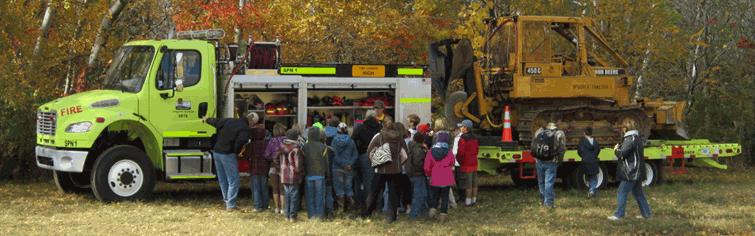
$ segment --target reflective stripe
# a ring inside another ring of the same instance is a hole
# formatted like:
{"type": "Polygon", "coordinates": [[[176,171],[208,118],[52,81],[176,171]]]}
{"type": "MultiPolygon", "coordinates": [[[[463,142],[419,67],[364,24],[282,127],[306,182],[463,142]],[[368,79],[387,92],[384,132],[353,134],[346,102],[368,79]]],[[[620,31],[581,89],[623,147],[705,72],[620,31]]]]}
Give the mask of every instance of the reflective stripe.
{"type": "Polygon", "coordinates": [[[336,73],[336,68],[328,67],[282,67],[281,70],[281,74],[304,74],[325,75],[335,75],[336,73]]]}
{"type": "Polygon", "coordinates": [[[206,137],[209,135],[206,133],[200,133],[196,131],[167,131],[163,132],[163,137],[206,137]]]}
{"type": "Polygon", "coordinates": [[[510,120],[506,119],[504,122],[504,128],[511,128],[510,120]]]}
{"type": "Polygon", "coordinates": [[[431,103],[431,98],[401,98],[400,101],[402,103],[431,103]]]}
{"type": "Polygon", "coordinates": [[[398,75],[422,75],[424,74],[424,70],[420,68],[398,68],[398,75]]]}

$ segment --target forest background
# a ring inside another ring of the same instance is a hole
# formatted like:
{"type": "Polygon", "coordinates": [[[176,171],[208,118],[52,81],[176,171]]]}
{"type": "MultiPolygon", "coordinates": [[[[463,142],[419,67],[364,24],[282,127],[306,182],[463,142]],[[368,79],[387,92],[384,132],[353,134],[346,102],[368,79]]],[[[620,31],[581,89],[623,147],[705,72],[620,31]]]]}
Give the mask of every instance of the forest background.
{"type": "MultiPolygon", "coordinates": [[[[428,43],[448,38],[471,38],[476,49],[480,46],[487,29],[482,19],[510,15],[593,16],[611,46],[630,64],[629,71],[635,81],[632,91],[635,96],[688,102],[684,119],[691,137],[708,139],[714,142],[736,142],[743,146],[743,155],[720,160],[731,167],[744,168],[755,163],[755,2],[748,0],[715,1],[711,0],[465,0],[173,0],[0,0],[0,178],[33,180],[50,178],[45,171],[38,169],[34,159],[36,107],[59,97],[98,88],[114,52],[122,44],[133,40],[167,38],[176,31],[221,28],[227,32],[224,42],[252,39],[259,41],[274,41],[278,35],[282,42],[284,63],[315,63],[320,62],[426,64],[428,43]]],[[[433,107],[442,107],[442,101],[435,96],[433,107]]]]}

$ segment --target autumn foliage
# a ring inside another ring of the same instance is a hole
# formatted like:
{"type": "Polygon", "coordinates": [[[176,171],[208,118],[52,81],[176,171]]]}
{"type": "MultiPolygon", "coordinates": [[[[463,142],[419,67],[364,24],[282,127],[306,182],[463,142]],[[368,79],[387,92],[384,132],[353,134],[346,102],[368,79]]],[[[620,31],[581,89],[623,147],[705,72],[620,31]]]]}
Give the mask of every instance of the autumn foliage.
{"type": "MultiPolygon", "coordinates": [[[[224,29],[227,35],[222,41],[226,43],[238,40],[275,41],[278,36],[283,46],[283,61],[289,63],[376,63],[423,64],[427,62],[427,46],[429,42],[450,38],[471,38],[475,49],[480,47],[488,30],[482,19],[514,14],[531,15],[588,16],[595,19],[610,45],[630,63],[629,71],[637,82],[633,92],[638,96],[688,102],[686,121],[693,137],[725,142],[740,142],[745,148],[743,163],[751,160],[755,149],[755,93],[755,33],[751,29],[755,27],[754,2],[745,0],[723,1],[674,1],[652,0],[621,1],[525,0],[480,0],[464,1],[442,0],[307,0],[170,0],[166,1],[134,0],[95,1],[91,0],[0,0],[0,137],[0,175],[27,175],[36,165],[34,161],[35,131],[34,112],[39,105],[64,95],[97,88],[117,47],[128,41],[142,39],[165,39],[182,30],[224,29]],[[95,57],[95,67],[86,67],[95,40],[100,32],[105,40],[101,54],[95,57]],[[112,7],[116,3],[126,4],[109,28],[100,30],[112,7]],[[46,34],[44,24],[47,16],[50,23],[46,34]],[[39,55],[33,52],[38,45],[39,55]]],[[[432,103],[439,107],[443,102],[436,99],[432,103]]]]}

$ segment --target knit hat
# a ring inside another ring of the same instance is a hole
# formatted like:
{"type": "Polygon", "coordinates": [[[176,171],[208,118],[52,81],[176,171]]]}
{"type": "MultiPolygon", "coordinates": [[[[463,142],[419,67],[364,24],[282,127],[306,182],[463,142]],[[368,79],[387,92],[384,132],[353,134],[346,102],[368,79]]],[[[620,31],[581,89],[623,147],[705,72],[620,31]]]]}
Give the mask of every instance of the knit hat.
{"type": "Polygon", "coordinates": [[[340,134],[348,134],[348,128],[346,124],[347,123],[340,123],[337,128],[338,130],[337,132],[340,134]]]}
{"type": "Polygon", "coordinates": [[[428,133],[429,131],[429,125],[425,124],[424,124],[417,126],[417,130],[421,132],[428,133]]]}

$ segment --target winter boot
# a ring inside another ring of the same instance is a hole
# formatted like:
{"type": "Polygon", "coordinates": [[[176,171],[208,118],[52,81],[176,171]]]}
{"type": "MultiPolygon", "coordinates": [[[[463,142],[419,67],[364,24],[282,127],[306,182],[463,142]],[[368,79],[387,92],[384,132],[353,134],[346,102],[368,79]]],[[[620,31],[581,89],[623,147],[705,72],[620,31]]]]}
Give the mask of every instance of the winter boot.
{"type": "Polygon", "coordinates": [[[342,196],[337,196],[336,207],[338,213],[343,212],[345,209],[344,201],[344,197],[342,196]]]}
{"type": "Polygon", "coordinates": [[[352,210],[357,209],[355,205],[355,200],[353,196],[349,196],[351,197],[346,197],[346,201],[344,206],[344,210],[352,210]]]}

